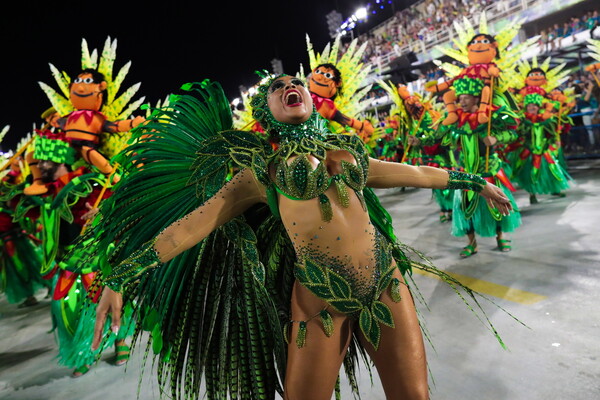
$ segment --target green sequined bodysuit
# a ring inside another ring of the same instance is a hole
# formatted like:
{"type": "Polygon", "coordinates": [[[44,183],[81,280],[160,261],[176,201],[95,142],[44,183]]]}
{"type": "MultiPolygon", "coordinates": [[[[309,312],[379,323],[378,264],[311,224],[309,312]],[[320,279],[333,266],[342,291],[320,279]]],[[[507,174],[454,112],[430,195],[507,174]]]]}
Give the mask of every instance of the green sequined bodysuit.
{"type": "MultiPolygon", "coordinates": [[[[334,223],[331,201],[325,192],[335,184],[338,203],[345,208],[350,206],[349,188],[354,192],[366,213],[367,209],[363,192],[368,176],[369,161],[368,150],[357,135],[336,135],[316,130],[309,133],[292,131],[278,137],[278,144],[267,162],[274,174],[267,188],[269,203],[274,214],[278,215],[276,192],[292,200],[307,200],[318,198],[322,221],[334,223]],[[331,174],[327,167],[327,154],[332,151],[345,151],[351,155],[354,162],[340,161],[341,173],[331,174]]],[[[379,301],[380,294],[392,284],[393,299],[399,301],[400,281],[392,276],[396,266],[392,261],[391,249],[383,236],[374,229],[375,235],[371,265],[355,266],[351,259],[344,258],[307,246],[296,248],[298,262],[294,269],[294,274],[299,283],[336,310],[358,320],[365,335],[377,349],[380,337],[380,323],[394,327],[391,311],[385,304],[379,301]]],[[[286,329],[294,322],[300,325],[296,343],[300,348],[305,345],[307,321],[319,316],[326,334],[330,336],[333,332],[332,319],[327,307],[305,321],[290,321],[286,329]]]]}

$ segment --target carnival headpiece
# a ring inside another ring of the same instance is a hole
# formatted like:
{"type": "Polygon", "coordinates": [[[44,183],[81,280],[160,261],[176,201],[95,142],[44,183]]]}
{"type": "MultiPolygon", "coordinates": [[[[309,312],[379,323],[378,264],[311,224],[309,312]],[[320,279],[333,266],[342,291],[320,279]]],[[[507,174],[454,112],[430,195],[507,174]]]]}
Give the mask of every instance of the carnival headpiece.
{"type": "Polygon", "coordinates": [[[459,96],[465,94],[470,95],[479,96],[484,86],[484,84],[481,79],[465,78],[454,81],[453,85],[456,95],[459,96]]]}
{"type": "Polygon", "coordinates": [[[275,119],[268,105],[268,89],[275,80],[288,75],[286,74],[279,74],[275,75],[261,75],[263,78],[250,102],[253,118],[257,120],[268,134],[272,136],[275,131],[280,138],[290,139],[309,136],[316,136],[321,137],[325,134],[329,133],[322,118],[313,105],[313,110],[309,119],[303,123],[299,124],[292,124],[281,122],[275,119]]]}

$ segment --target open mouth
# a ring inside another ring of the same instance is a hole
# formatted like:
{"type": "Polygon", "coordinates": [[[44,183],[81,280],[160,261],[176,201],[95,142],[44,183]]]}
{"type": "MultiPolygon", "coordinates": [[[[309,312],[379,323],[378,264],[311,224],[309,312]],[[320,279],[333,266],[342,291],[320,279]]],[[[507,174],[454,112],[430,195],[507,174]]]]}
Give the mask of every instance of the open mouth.
{"type": "Polygon", "coordinates": [[[297,90],[293,89],[289,89],[284,95],[284,104],[287,106],[297,106],[301,104],[302,104],[302,98],[297,90]]]}

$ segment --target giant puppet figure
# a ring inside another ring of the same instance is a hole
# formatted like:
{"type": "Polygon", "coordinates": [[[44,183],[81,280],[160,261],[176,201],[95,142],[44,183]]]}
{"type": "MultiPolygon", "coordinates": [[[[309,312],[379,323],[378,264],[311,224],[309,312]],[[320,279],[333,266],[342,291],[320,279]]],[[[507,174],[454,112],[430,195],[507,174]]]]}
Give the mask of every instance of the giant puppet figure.
{"type": "Polygon", "coordinates": [[[431,83],[427,85],[426,90],[436,93],[446,91],[443,96],[443,100],[448,112],[447,116],[442,122],[443,125],[449,125],[455,123],[459,120],[459,111],[460,105],[457,105],[457,95],[454,89],[454,85],[458,83],[472,85],[478,89],[479,105],[477,120],[480,124],[488,122],[488,110],[491,103],[492,91],[491,84],[493,79],[499,77],[500,71],[494,60],[500,56],[497,40],[492,36],[488,34],[476,34],[467,44],[467,48],[469,65],[464,68],[458,75],[449,80],[439,83],[431,83]]]}
{"type": "Polygon", "coordinates": [[[375,130],[372,124],[364,118],[360,119],[355,117],[365,109],[370,101],[364,99],[366,94],[370,89],[372,85],[365,85],[365,80],[370,71],[370,67],[362,65],[361,59],[366,43],[357,49],[357,43],[355,39],[341,56],[338,52],[342,37],[338,36],[333,43],[328,44],[321,54],[316,54],[307,36],[307,41],[311,71],[307,78],[308,88],[311,94],[316,110],[326,119],[335,123],[330,127],[337,133],[341,133],[339,126],[344,130],[350,128],[358,134],[364,141],[368,141],[375,130]]]}
{"type": "MultiPolygon", "coordinates": [[[[461,64],[470,64],[466,69],[448,62],[440,64],[441,69],[452,78],[443,83],[430,86],[429,91],[450,90],[444,94],[447,114],[436,134],[444,144],[450,145],[459,155],[458,163],[460,168],[466,172],[479,175],[501,187],[516,209],[516,205],[512,192],[516,190],[508,178],[510,174],[498,152],[498,147],[508,145],[517,139],[516,128],[519,122],[515,100],[509,92],[506,77],[511,75],[522,52],[533,44],[529,39],[513,47],[512,40],[517,33],[521,23],[517,21],[514,25],[507,26],[493,36],[488,32],[485,13],[481,14],[478,34],[466,18],[462,26],[456,22],[459,49],[441,48],[442,52],[453,58],[461,64]]],[[[460,253],[460,257],[468,257],[478,252],[476,236],[489,237],[495,236],[499,250],[504,252],[511,251],[511,241],[505,237],[505,233],[514,231],[521,223],[520,213],[516,212],[504,217],[494,209],[465,191],[456,191],[452,215],[452,235],[457,236],[466,236],[469,242],[460,253]]]]}
{"type": "Polygon", "coordinates": [[[591,73],[596,82],[599,87],[600,85],[600,80],[598,76],[598,70],[600,70],[600,40],[593,39],[588,37],[588,43],[587,47],[589,50],[588,55],[592,57],[596,62],[589,65],[585,67],[585,70],[591,73]]]}
{"type": "MultiPolygon", "coordinates": [[[[89,53],[85,39],[82,44],[82,68],[77,75],[70,79],[51,66],[55,78],[62,91],[62,95],[44,83],[40,83],[56,111],[62,117],[56,122],[61,131],[61,139],[69,143],[76,152],[76,156],[82,159],[101,173],[108,175],[116,170],[109,160],[120,148],[111,148],[115,142],[121,148],[126,139],[125,134],[143,122],[144,118],[140,116],[128,120],[132,111],[138,108],[144,98],[128,103],[139,88],[139,84],[132,86],[117,98],[116,94],[129,68],[129,63],[113,78],[112,73],[116,50],[116,40],[112,41],[108,37],[99,62],[96,50],[89,53]],[[112,138],[117,133],[122,133],[120,137],[112,138]]],[[[37,179],[23,192],[28,195],[42,195],[48,190],[41,180],[37,179]]],[[[113,183],[119,179],[115,175],[113,183]]]]}
{"type": "Polygon", "coordinates": [[[564,70],[565,64],[550,67],[551,61],[549,57],[540,65],[534,57],[530,63],[524,60],[518,63],[519,74],[515,74],[515,87],[519,82],[524,82],[524,86],[518,91],[516,98],[521,106],[521,122],[518,129],[519,139],[517,146],[512,146],[506,154],[506,159],[511,163],[514,179],[525,190],[530,194],[530,203],[534,204],[538,201],[536,195],[541,194],[551,194],[563,196],[562,190],[568,189],[571,178],[562,161],[560,136],[572,123],[567,114],[571,106],[568,96],[557,88],[568,78],[569,70],[564,70]]]}

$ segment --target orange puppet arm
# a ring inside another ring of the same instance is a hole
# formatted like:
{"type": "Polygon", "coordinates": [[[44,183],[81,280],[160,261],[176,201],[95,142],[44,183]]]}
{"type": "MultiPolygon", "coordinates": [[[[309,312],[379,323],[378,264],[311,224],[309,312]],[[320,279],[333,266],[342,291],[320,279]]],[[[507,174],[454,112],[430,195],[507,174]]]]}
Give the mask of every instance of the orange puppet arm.
{"type": "Polygon", "coordinates": [[[358,132],[366,135],[370,135],[374,132],[374,128],[370,122],[368,120],[360,121],[356,119],[352,118],[349,123],[348,126],[349,126],[358,132]]]}
{"type": "Polygon", "coordinates": [[[109,131],[114,133],[115,132],[125,132],[129,131],[146,121],[145,117],[140,116],[136,116],[136,117],[132,119],[115,121],[109,124],[109,131]]]}
{"type": "Polygon", "coordinates": [[[600,61],[599,63],[595,63],[587,66],[585,68],[586,71],[590,72],[594,72],[600,69],[600,61]]]}
{"type": "Polygon", "coordinates": [[[432,81],[428,82],[425,84],[425,88],[428,92],[437,93],[449,89],[452,84],[453,80],[448,80],[450,81],[445,81],[441,83],[437,83],[436,81],[432,81]]]}
{"type": "Polygon", "coordinates": [[[496,78],[500,76],[500,69],[497,67],[493,65],[492,65],[488,67],[488,71],[489,75],[496,78]]]}

